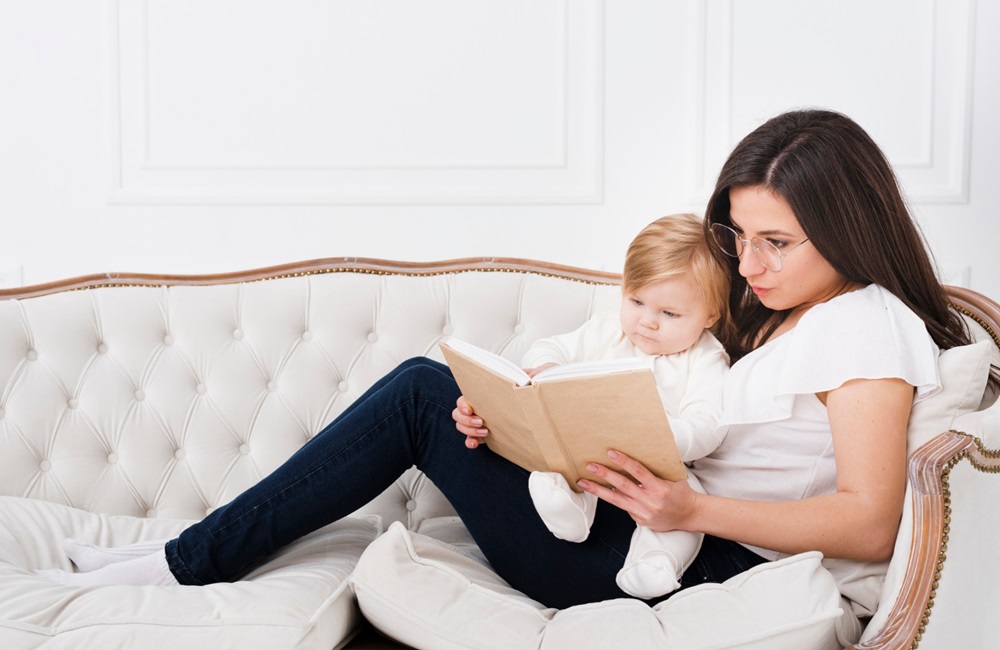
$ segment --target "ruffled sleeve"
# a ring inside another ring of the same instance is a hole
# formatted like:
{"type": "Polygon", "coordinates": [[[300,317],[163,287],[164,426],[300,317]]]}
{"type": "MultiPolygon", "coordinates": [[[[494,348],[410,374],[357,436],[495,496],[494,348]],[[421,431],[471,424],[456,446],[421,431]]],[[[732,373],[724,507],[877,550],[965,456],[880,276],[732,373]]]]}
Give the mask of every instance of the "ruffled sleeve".
{"type": "Polygon", "coordinates": [[[845,294],[810,309],[793,329],[751,353],[734,365],[727,380],[723,418],[723,424],[768,422],[786,419],[791,415],[795,396],[832,390],[853,379],[899,378],[916,387],[915,403],[941,390],[936,359],[939,351],[921,319],[894,295],[876,284],[871,286],[845,294]]]}

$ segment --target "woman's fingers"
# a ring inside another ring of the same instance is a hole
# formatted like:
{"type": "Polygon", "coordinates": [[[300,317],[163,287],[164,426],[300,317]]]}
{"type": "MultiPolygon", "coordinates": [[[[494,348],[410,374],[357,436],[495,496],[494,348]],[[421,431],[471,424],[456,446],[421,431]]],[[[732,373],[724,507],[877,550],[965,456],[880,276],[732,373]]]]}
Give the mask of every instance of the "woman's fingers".
{"type": "Polygon", "coordinates": [[[635,479],[639,486],[651,485],[652,482],[659,479],[640,462],[623,453],[613,450],[609,450],[608,455],[611,461],[635,479]]]}
{"type": "Polygon", "coordinates": [[[483,422],[481,418],[475,415],[472,409],[461,395],[457,401],[457,405],[452,414],[453,419],[456,423],[457,430],[466,437],[465,443],[468,448],[472,449],[477,448],[482,438],[488,435],[488,430],[483,426],[483,422]]]}

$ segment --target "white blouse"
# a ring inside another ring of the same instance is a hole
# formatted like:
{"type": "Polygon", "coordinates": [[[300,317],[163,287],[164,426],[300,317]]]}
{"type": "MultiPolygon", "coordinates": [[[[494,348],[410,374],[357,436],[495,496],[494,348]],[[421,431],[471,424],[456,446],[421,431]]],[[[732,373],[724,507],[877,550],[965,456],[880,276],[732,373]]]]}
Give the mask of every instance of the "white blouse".
{"type": "MultiPolygon", "coordinates": [[[[832,390],[853,379],[900,378],[916,388],[915,403],[940,390],[937,360],[939,351],[921,319],[901,301],[881,286],[871,285],[810,308],[793,329],[758,348],[733,365],[726,379],[721,426],[729,428],[719,449],[694,463],[693,470],[708,494],[769,502],[795,500],[831,493],[837,488],[832,433],[826,408],[815,393],[832,390]]],[[[749,546],[765,558],[777,559],[784,554],[749,546]]]]}

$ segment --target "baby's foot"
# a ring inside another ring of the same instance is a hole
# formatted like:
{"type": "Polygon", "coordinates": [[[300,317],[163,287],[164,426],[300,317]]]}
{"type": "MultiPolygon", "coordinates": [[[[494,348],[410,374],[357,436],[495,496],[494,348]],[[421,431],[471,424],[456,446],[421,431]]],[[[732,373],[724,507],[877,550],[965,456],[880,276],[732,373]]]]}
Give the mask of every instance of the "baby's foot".
{"type": "Polygon", "coordinates": [[[160,550],[148,555],[111,564],[93,571],[75,573],[56,569],[50,570],[35,570],[35,574],[48,580],[62,584],[80,586],[107,585],[154,586],[177,586],[179,583],[169,569],[164,551],[160,550]]]}
{"type": "Polygon", "coordinates": [[[538,513],[548,529],[557,538],[573,542],[581,542],[587,539],[595,515],[597,498],[589,493],[580,493],[572,490],[562,474],[551,472],[532,472],[529,477],[529,492],[538,513]]]}
{"type": "Polygon", "coordinates": [[[647,599],[655,598],[672,592],[680,587],[679,578],[682,572],[674,555],[666,550],[659,549],[648,551],[638,558],[627,558],[626,563],[616,576],[616,582],[621,589],[627,593],[638,598],[647,599]]]}
{"type": "Polygon", "coordinates": [[[164,548],[166,540],[148,541],[117,547],[105,547],[92,544],[77,539],[65,539],[62,545],[65,552],[69,558],[80,571],[87,572],[96,570],[112,564],[149,555],[164,548]]]}

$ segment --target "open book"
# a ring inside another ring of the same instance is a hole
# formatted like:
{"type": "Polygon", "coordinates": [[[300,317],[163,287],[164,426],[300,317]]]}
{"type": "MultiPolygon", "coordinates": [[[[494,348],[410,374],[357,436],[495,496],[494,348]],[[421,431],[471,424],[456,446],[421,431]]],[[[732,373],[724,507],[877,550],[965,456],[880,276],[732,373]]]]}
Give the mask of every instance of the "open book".
{"type": "Polygon", "coordinates": [[[564,364],[547,369],[532,378],[515,364],[491,352],[457,339],[440,343],[444,356],[467,401],[491,432],[485,441],[492,450],[529,471],[554,471],[563,474],[574,490],[578,479],[599,480],[584,468],[590,461],[613,467],[606,452],[613,448],[639,460],[658,477],[674,480],[686,479],[686,470],[680,458],[650,367],[640,359],[634,358],[564,364]]]}

